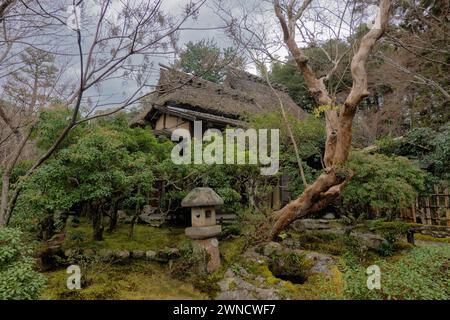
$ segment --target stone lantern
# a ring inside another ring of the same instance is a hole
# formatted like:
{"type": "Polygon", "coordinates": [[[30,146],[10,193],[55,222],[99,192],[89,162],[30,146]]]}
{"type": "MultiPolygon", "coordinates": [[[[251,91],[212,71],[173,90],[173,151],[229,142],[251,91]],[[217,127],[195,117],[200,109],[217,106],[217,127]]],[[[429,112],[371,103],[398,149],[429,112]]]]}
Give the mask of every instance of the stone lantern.
{"type": "Polygon", "coordinates": [[[182,200],[181,205],[184,207],[191,207],[191,220],[192,226],[185,229],[185,235],[193,240],[194,252],[206,251],[210,256],[207,263],[202,267],[203,271],[213,272],[220,268],[220,255],[218,247],[218,241],[216,237],[221,231],[221,226],[216,224],[216,215],[215,210],[217,206],[223,205],[223,199],[215,192],[210,188],[205,187],[201,188],[195,188],[182,200]]]}

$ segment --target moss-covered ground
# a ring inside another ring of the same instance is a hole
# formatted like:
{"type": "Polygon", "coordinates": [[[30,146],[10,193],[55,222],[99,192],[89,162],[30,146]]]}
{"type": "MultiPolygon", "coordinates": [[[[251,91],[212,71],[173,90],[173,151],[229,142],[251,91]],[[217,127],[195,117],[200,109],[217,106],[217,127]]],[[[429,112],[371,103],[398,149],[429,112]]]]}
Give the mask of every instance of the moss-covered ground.
{"type": "MultiPolygon", "coordinates": [[[[217,292],[218,288],[216,283],[221,279],[226,269],[242,252],[246,243],[243,237],[239,237],[220,241],[220,249],[222,257],[222,268],[212,275],[197,277],[187,276],[181,280],[173,276],[176,264],[160,264],[156,262],[140,261],[124,264],[112,264],[99,261],[83,262],[82,268],[82,290],[68,290],[66,284],[67,278],[66,269],[62,269],[44,273],[48,280],[45,288],[41,295],[41,299],[145,299],[207,299],[213,297],[217,292]]],[[[78,227],[68,227],[65,241],[63,245],[64,249],[77,248],[100,250],[98,249],[125,250],[155,250],[167,248],[182,248],[190,244],[191,240],[185,237],[183,228],[157,228],[144,225],[136,225],[133,239],[128,238],[129,224],[119,224],[116,230],[111,234],[104,232],[104,241],[92,241],[92,228],[89,224],[82,220],[78,227]]]]}
{"type": "Polygon", "coordinates": [[[180,247],[191,242],[184,234],[184,228],[179,227],[169,228],[158,228],[145,225],[135,225],[134,236],[130,239],[128,235],[130,226],[129,224],[119,224],[113,233],[104,232],[104,237],[103,241],[96,241],[92,240],[92,236],[93,230],[91,225],[82,219],[80,226],[75,228],[70,225],[67,229],[66,239],[64,245],[64,249],[75,248],[106,249],[117,250],[155,250],[162,249],[166,247],[180,247]]]}
{"type": "MultiPolygon", "coordinates": [[[[218,283],[228,269],[244,268],[252,274],[264,278],[263,287],[274,287],[283,299],[355,299],[362,298],[389,299],[389,294],[398,298],[434,298],[446,296],[446,292],[442,285],[448,272],[448,261],[440,267],[441,263],[448,259],[448,239],[437,239],[416,234],[416,240],[431,241],[445,245],[441,248],[429,249],[415,249],[403,241],[395,241],[387,255],[383,256],[382,252],[363,252],[359,246],[347,237],[327,234],[319,231],[310,233],[289,233],[288,237],[294,240],[297,248],[333,255],[337,262],[332,268],[329,276],[318,274],[310,275],[304,283],[298,284],[278,278],[272,274],[269,261],[257,261],[247,259],[244,254],[248,245],[246,238],[242,236],[234,237],[220,241],[220,249],[222,260],[222,266],[220,270],[210,275],[199,275],[193,272],[180,277],[173,269],[183,264],[175,263],[164,264],[146,261],[136,261],[125,264],[115,264],[100,262],[85,263],[82,267],[82,290],[70,290],[66,288],[67,275],[65,269],[44,273],[48,280],[40,299],[212,299],[220,290],[218,283]],[[368,293],[365,283],[367,279],[366,266],[376,263],[393,274],[386,279],[385,295],[368,293]],[[443,282],[438,289],[430,291],[429,285],[436,285],[424,266],[432,261],[443,282]],[[414,277],[417,284],[408,284],[409,277],[414,277]],[[413,286],[428,286],[420,290],[413,286]],[[409,294],[402,295],[403,290],[409,294]]],[[[176,247],[180,248],[189,244],[190,240],[185,237],[183,228],[156,228],[137,224],[133,240],[128,238],[129,225],[121,224],[113,234],[105,233],[104,241],[92,241],[92,227],[83,221],[78,228],[68,227],[64,248],[78,248],[136,250],[156,250],[168,247],[176,247]]],[[[252,283],[254,278],[245,280],[252,283]]]]}
{"type": "Polygon", "coordinates": [[[82,290],[70,290],[66,288],[67,275],[65,269],[52,272],[44,273],[48,280],[47,284],[41,296],[41,299],[50,299],[95,300],[116,299],[133,300],[146,299],[206,299],[207,295],[194,288],[192,284],[174,279],[168,275],[166,266],[159,265],[158,263],[142,262],[135,262],[135,263],[124,265],[112,265],[98,264],[94,266],[90,266],[85,274],[82,273],[82,290]]]}

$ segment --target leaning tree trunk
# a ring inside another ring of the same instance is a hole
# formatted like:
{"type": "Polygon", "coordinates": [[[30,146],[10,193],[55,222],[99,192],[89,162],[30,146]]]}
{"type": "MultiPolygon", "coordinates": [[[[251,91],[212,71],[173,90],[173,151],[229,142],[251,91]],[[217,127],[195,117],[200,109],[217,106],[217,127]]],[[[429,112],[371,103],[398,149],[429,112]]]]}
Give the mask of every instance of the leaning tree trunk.
{"type": "MultiPolygon", "coordinates": [[[[378,39],[382,36],[388,24],[390,7],[390,0],[380,0],[380,8],[375,25],[362,39],[358,50],[352,59],[351,68],[353,83],[350,93],[338,111],[333,108],[325,113],[327,138],[325,148],[324,162],[326,167],[325,171],[312,184],[307,186],[302,194],[297,198],[278,211],[274,213],[275,222],[270,233],[273,239],[277,238],[280,232],[295,220],[314,212],[321,210],[337,197],[342,189],[351,177],[352,172],[346,172],[345,168],[352,140],[352,122],[358,106],[362,99],[368,95],[367,86],[367,74],[365,68],[365,64],[369,55],[378,39]]],[[[295,39],[295,19],[299,18],[306,7],[311,1],[305,1],[305,5],[298,14],[289,13],[285,14],[280,5],[278,0],[274,0],[275,12],[283,30],[284,40],[298,67],[302,71],[309,90],[320,104],[334,107],[334,101],[326,89],[325,82],[328,77],[316,78],[308,63],[308,59],[297,45],[295,39]]],[[[287,9],[292,11],[292,6],[287,9]]]]}

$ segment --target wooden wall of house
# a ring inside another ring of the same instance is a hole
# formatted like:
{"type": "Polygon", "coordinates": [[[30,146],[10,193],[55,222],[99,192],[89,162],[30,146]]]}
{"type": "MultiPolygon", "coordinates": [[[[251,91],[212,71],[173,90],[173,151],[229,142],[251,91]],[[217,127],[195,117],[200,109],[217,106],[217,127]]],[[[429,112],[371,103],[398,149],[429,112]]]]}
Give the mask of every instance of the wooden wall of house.
{"type": "Polygon", "coordinates": [[[191,130],[190,122],[178,117],[166,114],[163,114],[156,122],[155,126],[155,130],[168,130],[172,131],[178,128],[182,128],[187,130],[191,130]]]}

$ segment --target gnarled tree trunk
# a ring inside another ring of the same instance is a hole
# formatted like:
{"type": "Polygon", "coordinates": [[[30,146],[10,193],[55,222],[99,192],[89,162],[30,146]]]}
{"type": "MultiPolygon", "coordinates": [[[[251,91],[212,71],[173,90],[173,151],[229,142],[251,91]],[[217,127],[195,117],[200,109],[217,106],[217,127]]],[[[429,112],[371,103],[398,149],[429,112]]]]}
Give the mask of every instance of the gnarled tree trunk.
{"type": "MultiPolygon", "coordinates": [[[[365,68],[366,61],[375,44],[383,34],[388,25],[391,0],[380,0],[379,11],[375,25],[362,39],[358,50],[351,61],[351,70],[353,82],[352,88],[344,103],[337,112],[334,108],[325,112],[327,138],[326,143],[324,161],[326,168],[323,174],[318,177],[315,182],[305,188],[304,192],[297,198],[278,211],[274,213],[275,222],[271,232],[271,237],[276,238],[282,230],[295,220],[326,207],[331,201],[337,197],[342,189],[351,177],[351,173],[345,172],[341,169],[347,161],[352,139],[352,123],[358,106],[362,99],[368,95],[367,86],[367,74],[365,68]]],[[[308,59],[298,46],[295,40],[295,32],[296,20],[300,18],[303,12],[312,1],[306,0],[298,12],[293,12],[293,5],[289,5],[283,11],[278,0],[274,0],[275,13],[281,25],[285,43],[302,73],[309,89],[319,104],[334,107],[335,102],[326,89],[325,82],[329,77],[316,78],[308,63],[308,59]]]]}

